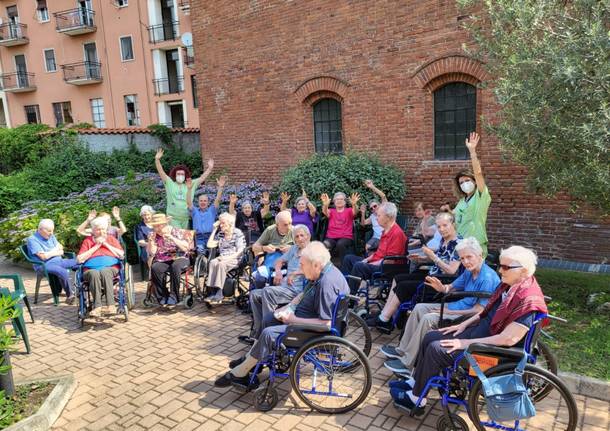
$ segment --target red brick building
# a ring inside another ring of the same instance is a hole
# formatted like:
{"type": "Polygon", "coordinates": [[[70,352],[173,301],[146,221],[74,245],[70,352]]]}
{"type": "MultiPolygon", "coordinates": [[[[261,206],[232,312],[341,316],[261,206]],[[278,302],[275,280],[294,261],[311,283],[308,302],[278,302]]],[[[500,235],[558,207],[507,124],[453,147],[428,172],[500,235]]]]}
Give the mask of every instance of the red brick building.
{"type": "Polygon", "coordinates": [[[199,93],[202,151],[228,170],[233,180],[245,180],[254,177],[265,182],[275,182],[284,168],[313,153],[316,148],[341,147],[343,151],[356,150],[371,151],[404,170],[408,194],[402,208],[408,208],[408,201],[421,200],[435,204],[452,199],[451,180],[455,172],[470,165],[468,161],[456,159],[463,155],[463,132],[474,124],[483,137],[479,154],[493,200],[489,214],[488,229],[491,248],[515,243],[533,246],[542,257],[604,264],[610,256],[610,225],[594,218],[571,213],[566,198],[547,199],[525,191],[525,170],[503,159],[495,139],[481,131],[481,116],[492,118],[496,112],[492,92],[477,85],[490,80],[482,65],[465,54],[461,46],[470,39],[460,25],[463,18],[452,0],[355,1],[339,0],[288,1],[284,0],[216,1],[196,0],[191,7],[199,93]]]}

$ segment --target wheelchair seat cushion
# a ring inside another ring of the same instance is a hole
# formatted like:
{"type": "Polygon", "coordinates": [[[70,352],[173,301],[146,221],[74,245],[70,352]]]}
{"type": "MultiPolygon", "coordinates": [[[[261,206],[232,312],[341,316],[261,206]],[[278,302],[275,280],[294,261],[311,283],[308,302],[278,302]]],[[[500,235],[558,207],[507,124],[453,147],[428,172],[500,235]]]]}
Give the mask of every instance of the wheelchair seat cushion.
{"type": "Polygon", "coordinates": [[[289,325],[286,330],[283,340],[283,344],[287,347],[295,348],[300,347],[313,338],[320,337],[331,333],[330,328],[324,325],[306,324],[300,324],[296,325],[289,325]]]}

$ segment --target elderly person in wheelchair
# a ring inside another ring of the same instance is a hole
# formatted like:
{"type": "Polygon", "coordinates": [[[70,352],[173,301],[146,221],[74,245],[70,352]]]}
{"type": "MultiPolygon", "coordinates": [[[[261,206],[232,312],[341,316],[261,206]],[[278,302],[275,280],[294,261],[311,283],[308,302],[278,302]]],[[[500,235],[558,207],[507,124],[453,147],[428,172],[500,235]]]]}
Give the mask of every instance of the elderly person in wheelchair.
{"type": "Polygon", "coordinates": [[[263,331],[246,356],[229,362],[230,370],[215,381],[215,387],[227,387],[233,384],[249,387],[250,383],[249,374],[252,368],[256,366],[259,361],[263,361],[272,353],[276,338],[285,332],[288,324],[304,324],[325,325],[330,329],[333,310],[336,301],[339,295],[345,295],[349,293],[349,288],[343,274],[330,262],[330,254],[322,242],[312,242],[301,252],[301,270],[308,282],[303,291],[286,306],[277,310],[274,315],[277,320],[270,323],[263,331]]]}
{"type": "Polygon", "coordinates": [[[460,353],[475,343],[507,347],[520,345],[535,320],[536,313],[547,313],[545,299],[534,275],[538,258],[533,251],[520,246],[512,246],[501,252],[499,269],[502,283],[496,290],[483,310],[459,324],[428,333],[422,341],[415,363],[415,370],[412,376],[406,380],[390,382],[390,391],[396,405],[418,414],[422,413],[426,402],[424,390],[429,379],[440,374],[443,369],[451,365],[460,353]]]}
{"type": "Polygon", "coordinates": [[[205,302],[209,304],[218,304],[222,303],[223,297],[223,289],[227,276],[227,272],[234,268],[238,265],[246,247],[246,243],[244,235],[241,230],[235,227],[235,216],[228,213],[224,213],[219,216],[218,222],[214,223],[214,230],[208,242],[208,248],[218,248],[218,255],[209,262],[206,284],[210,293],[205,299],[205,302]],[[215,235],[218,228],[221,231],[215,235]]]}
{"type": "Polygon", "coordinates": [[[303,250],[309,245],[311,237],[308,226],[300,224],[293,227],[293,236],[295,244],[275,262],[273,286],[267,286],[262,289],[251,290],[249,297],[252,312],[253,324],[250,336],[240,336],[239,340],[248,344],[253,344],[260,335],[265,323],[273,321],[273,314],[278,305],[288,303],[303,291],[305,278],[300,269],[300,260],[303,250]],[[283,278],[282,268],[286,264],[286,276],[283,278]]]}
{"type": "Polygon", "coordinates": [[[102,300],[101,302],[102,290],[105,292],[106,306],[104,311],[107,312],[109,307],[115,306],[113,284],[114,278],[118,273],[119,267],[116,263],[118,259],[123,259],[124,252],[118,240],[107,233],[108,225],[106,218],[98,217],[90,221],[91,229],[91,236],[86,237],[82,244],[77,257],[77,263],[86,264],[84,275],[84,280],[89,284],[89,288],[93,299],[90,316],[95,317],[99,317],[101,313],[102,300]]]}
{"type": "MultiPolygon", "coordinates": [[[[382,346],[381,351],[389,360],[384,363],[385,367],[399,375],[410,375],[422,341],[425,335],[432,330],[437,329],[440,316],[441,303],[417,303],[409,316],[398,347],[387,345],[382,346]]],[[[425,278],[425,283],[441,293],[458,292],[484,292],[491,295],[500,284],[500,280],[496,272],[485,263],[482,255],[483,251],[477,240],[473,236],[458,242],[456,249],[465,271],[455,280],[449,284],[443,284],[437,277],[429,276],[425,278]]],[[[465,297],[457,301],[448,303],[444,309],[444,320],[456,320],[476,314],[483,310],[487,303],[487,298],[465,297]]]]}

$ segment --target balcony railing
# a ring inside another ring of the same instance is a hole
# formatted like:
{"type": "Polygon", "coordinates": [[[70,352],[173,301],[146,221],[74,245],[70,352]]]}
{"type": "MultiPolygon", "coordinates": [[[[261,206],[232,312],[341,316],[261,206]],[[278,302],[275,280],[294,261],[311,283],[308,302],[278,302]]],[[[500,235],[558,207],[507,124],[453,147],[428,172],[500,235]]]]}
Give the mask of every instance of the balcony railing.
{"type": "Polygon", "coordinates": [[[0,25],[0,46],[12,46],[26,44],[30,42],[27,36],[27,27],[25,24],[8,22],[0,25]]]}
{"type": "Polygon", "coordinates": [[[175,94],[180,93],[184,91],[184,80],[183,76],[175,76],[175,77],[159,79],[154,79],[153,82],[155,93],[158,96],[168,94],[175,94]]]}
{"type": "Polygon", "coordinates": [[[194,46],[187,46],[183,47],[184,51],[184,62],[185,66],[192,68],[194,68],[195,60],[194,46]]]}
{"type": "Polygon", "coordinates": [[[69,35],[76,35],[88,33],[96,31],[95,21],[94,20],[95,12],[85,8],[78,8],[55,13],[54,14],[56,21],[56,29],[58,32],[65,33],[69,35]]]}
{"type": "Polygon", "coordinates": [[[182,121],[178,120],[170,122],[168,122],[160,123],[163,125],[169,128],[187,128],[188,126],[188,122],[183,120],[182,121]]]}
{"type": "Polygon", "coordinates": [[[178,39],[179,34],[178,27],[178,21],[168,21],[161,24],[151,26],[147,27],[149,34],[149,39],[150,43],[154,44],[166,41],[174,40],[178,39]]]}
{"type": "Polygon", "coordinates": [[[101,63],[96,62],[84,61],[85,62],[80,62],[62,65],[64,81],[70,84],[77,85],[84,85],[102,82],[101,63]]]}
{"type": "Polygon", "coordinates": [[[31,73],[23,72],[14,72],[10,73],[0,74],[0,89],[6,92],[11,92],[15,93],[22,92],[27,92],[36,90],[35,79],[35,74],[31,73]]]}

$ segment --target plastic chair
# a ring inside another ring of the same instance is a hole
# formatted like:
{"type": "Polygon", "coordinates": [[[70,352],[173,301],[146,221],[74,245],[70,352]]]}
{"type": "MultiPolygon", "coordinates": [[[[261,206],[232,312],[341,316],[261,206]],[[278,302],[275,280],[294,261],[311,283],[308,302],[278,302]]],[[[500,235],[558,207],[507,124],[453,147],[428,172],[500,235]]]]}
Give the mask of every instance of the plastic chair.
{"type": "MultiPolygon", "coordinates": [[[[30,263],[35,266],[34,268],[37,275],[35,290],[34,304],[38,304],[38,298],[41,280],[45,277],[47,279],[52,292],[54,305],[59,305],[59,296],[62,290],[61,284],[58,278],[54,275],[47,272],[45,263],[36,257],[30,254],[26,244],[20,245],[20,250],[26,260],[30,263]],[[39,269],[35,269],[37,265],[39,269]]],[[[63,254],[65,258],[74,258],[76,257],[75,253],[67,252],[63,254]]]]}
{"type": "Polygon", "coordinates": [[[8,275],[0,275],[0,279],[13,280],[14,290],[12,293],[8,288],[0,288],[0,294],[8,296],[17,301],[16,307],[21,310],[17,317],[12,319],[12,324],[16,334],[22,338],[26,347],[27,354],[31,353],[31,348],[25,322],[23,315],[23,308],[19,301],[23,301],[27,308],[31,318],[32,323],[34,323],[34,316],[24,286],[21,276],[16,274],[12,274],[8,275]]]}

